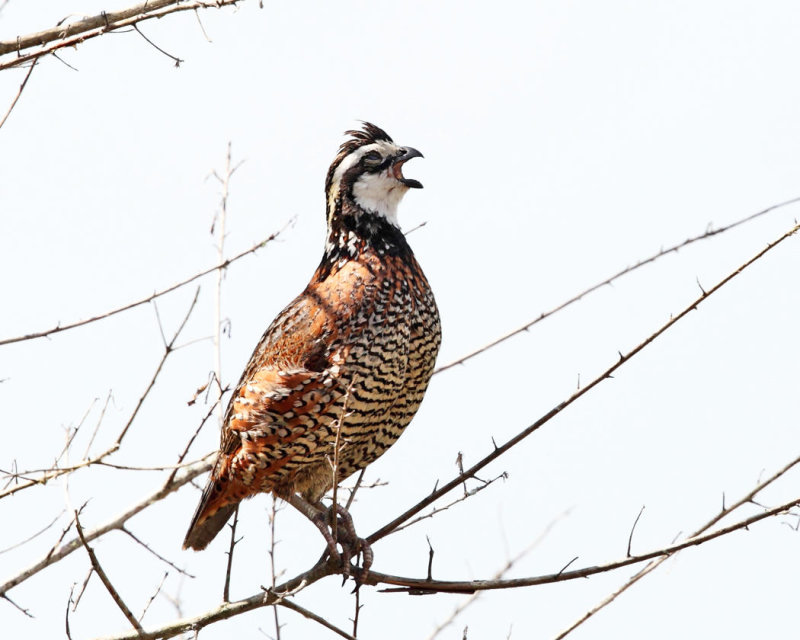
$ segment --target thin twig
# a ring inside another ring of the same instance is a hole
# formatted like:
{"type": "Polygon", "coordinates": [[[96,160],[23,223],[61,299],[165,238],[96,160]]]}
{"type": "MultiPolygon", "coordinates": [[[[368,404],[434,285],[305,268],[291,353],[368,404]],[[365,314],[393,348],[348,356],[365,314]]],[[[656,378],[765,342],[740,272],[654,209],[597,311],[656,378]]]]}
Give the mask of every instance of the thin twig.
{"type": "Polygon", "coordinates": [[[52,521],[40,530],[32,534],[23,540],[13,544],[10,546],[0,550],[0,555],[20,547],[33,540],[47,531],[59,520],[64,513],[63,509],[52,521]]]}
{"type": "Polygon", "coordinates": [[[165,572],[156,590],[150,598],[146,604],[140,616],[139,617],[139,621],[143,620],[146,613],[152,603],[161,591],[166,580],[170,573],[165,572]]]}
{"type": "MultiPolygon", "coordinates": [[[[213,174],[221,184],[222,190],[219,215],[215,215],[211,230],[212,235],[217,231],[217,259],[219,264],[224,263],[224,249],[225,245],[230,181],[233,175],[242,163],[234,167],[231,166],[232,154],[232,145],[230,140],[227,145],[225,172],[223,177],[213,174]],[[217,230],[217,219],[219,223],[217,230]]],[[[221,309],[221,302],[222,284],[224,277],[224,268],[222,267],[216,270],[216,283],[214,305],[214,331],[213,336],[214,340],[215,374],[219,389],[218,408],[218,421],[221,428],[224,417],[224,409],[221,401],[223,393],[222,387],[221,356],[221,334],[222,330],[221,309]]]]}
{"type": "Polygon", "coordinates": [[[120,432],[115,442],[105,451],[94,457],[66,467],[57,467],[46,470],[39,478],[32,479],[0,492],[0,499],[37,484],[43,485],[53,479],[85,467],[97,464],[119,450],[125,437],[138,414],[145,401],[154,387],[167,359],[174,350],[174,345],[180,334],[185,327],[196,305],[199,294],[199,286],[194,297],[182,321],[173,336],[170,342],[166,345],[160,361],[148,385],[135,406],[126,423],[120,432]]]}
{"type": "MultiPolygon", "coordinates": [[[[276,539],[276,517],[278,509],[277,503],[278,499],[273,493],[271,511],[269,515],[270,544],[269,551],[270,564],[271,586],[272,591],[275,592],[276,588],[277,574],[275,564],[275,550],[278,543],[276,539]]],[[[277,605],[273,605],[273,613],[276,635],[274,640],[281,640],[281,626],[279,620],[277,605]]]]}
{"type": "Polygon", "coordinates": [[[484,490],[498,480],[503,479],[507,479],[507,473],[504,472],[488,481],[482,481],[482,483],[444,506],[434,508],[429,512],[419,516],[395,528],[394,533],[398,532],[422,521],[433,517],[442,512],[447,510],[484,490]]]}
{"type": "Polygon", "coordinates": [[[225,579],[223,593],[223,602],[230,602],[229,592],[230,588],[230,581],[232,568],[234,548],[238,541],[236,539],[236,527],[238,523],[238,504],[234,511],[233,521],[228,525],[231,530],[231,536],[229,548],[227,555],[227,562],[225,579]]]}
{"type": "Polygon", "coordinates": [[[84,534],[79,518],[77,509],[74,514],[76,528],[82,544],[89,556],[91,564],[95,572],[103,583],[112,598],[124,615],[135,629],[141,634],[143,630],[142,626],[121,598],[102,567],[99,562],[93,549],[89,546],[84,534]]]}
{"type": "Polygon", "coordinates": [[[229,603],[224,603],[204,613],[194,617],[177,620],[158,628],[147,631],[141,636],[134,631],[104,638],[103,640],[156,640],[170,638],[188,632],[196,633],[210,624],[233,617],[237,615],[279,602],[284,602],[287,595],[295,593],[325,577],[338,572],[341,568],[338,564],[329,560],[318,561],[310,570],[300,574],[278,586],[276,591],[268,590],[259,592],[248,598],[229,603]]]}
{"type": "MultiPolygon", "coordinates": [[[[138,502],[119,515],[104,524],[84,533],[86,540],[90,542],[114,529],[121,529],[127,520],[153,504],[157,503],[176,490],[198,476],[208,472],[212,466],[212,462],[202,461],[191,467],[187,467],[171,482],[138,502]]],[[[74,538],[69,541],[55,548],[42,559],[0,585],[0,598],[11,589],[48,567],[54,564],[81,547],[81,539],[74,538]]]]}
{"type": "Polygon", "coordinates": [[[175,62],[175,67],[179,68],[181,63],[185,61],[167,52],[156,44],[142,32],[137,24],[133,23],[133,27],[135,31],[141,35],[144,40],[161,53],[170,58],[175,62]]]}
{"type": "Polygon", "coordinates": [[[300,614],[307,618],[316,622],[340,636],[349,640],[357,640],[356,638],[345,631],[335,626],[324,618],[301,606],[294,602],[284,598],[277,601],[277,604],[300,614]]]}
{"type": "Polygon", "coordinates": [[[0,346],[38,338],[45,337],[102,320],[150,302],[162,296],[172,292],[219,269],[227,267],[242,258],[262,248],[275,239],[293,223],[294,219],[291,219],[286,225],[260,242],[246,250],[218,264],[146,297],[84,320],[77,321],[63,325],[59,325],[47,330],[4,339],[0,339],[0,346]]]}
{"type": "MultiPolygon", "coordinates": [[[[515,556],[509,559],[494,575],[491,579],[500,579],[505,575],[521,560],[526,556],[542,542],[552,530],[558,521],[564,518],[568,514],[568,510],[550,522],[538,536],[525,548],[515,556]]],[[[455,622],[459,615],[476,601],[481,595],[483,591],[476,591],[454,608],[450,616],[444,621],[437,626],[428,638],[428,640],[433,640],[445,629],[455,622]]],[[[429,570],[428,578],[431,578],[429,570]]]]}
{"type": "Polygon", "coordinates": [[[800,197],[796,197],[768,207],[725,226],[715,229],[710,229],[699,235],[687,239],[660,251],[625,268],[584,290],[578,294],[548,311],[542,312],[538,317],[515,329],[495,339],[483,346],[457,359],[439,367],[434,371],[434,375],[441,373],[455,366],[463,364],[469,360],[522,333],[526,332],[532,327],[547,318],[579,301],[584,297],[626,275],[671,253],[675,253],[689,245],[718,235],[751,221],[775,210],[800,202],[800,197]]]}
{"type": "Polygon", "coordinates": [[[0,129],[4,125],[18,101],[36,65],[37,60],[34,60],[31,64],[11,104],[0,122],[0,129]]]}
{"type": "Polygon", "coordinates": [[[627,556],[631,557],[631,548],[633,535],[634,531],[643,512],[646,507],[643,505],[637,515],[629,534],[627,548],[627,556]]]}
{"type": "Polygon", "coordinates": [[[126,534],[155,557],[185,576],[192,578],[195,578],[196,576],[179,567],[174,563],[151,548],[148,544],[141,540],[139,538],[123,525],[118,529],[126,534]]]}

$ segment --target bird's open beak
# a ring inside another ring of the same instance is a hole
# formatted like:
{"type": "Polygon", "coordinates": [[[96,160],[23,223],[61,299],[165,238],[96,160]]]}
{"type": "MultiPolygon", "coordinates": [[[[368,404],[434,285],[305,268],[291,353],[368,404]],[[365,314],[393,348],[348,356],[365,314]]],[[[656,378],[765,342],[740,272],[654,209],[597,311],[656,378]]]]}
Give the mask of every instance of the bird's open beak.
{"type": "Polygon", "coordinates": [[[409,160],[416,157],[424,157],[421,152],[411,147],[403,147],[400,151],[391,165],[390,170],[396,179],[408,187],[413,188],[421,188],[424,186],[417,180],[403,177],[402,170],[403,164],[409,160]]]}

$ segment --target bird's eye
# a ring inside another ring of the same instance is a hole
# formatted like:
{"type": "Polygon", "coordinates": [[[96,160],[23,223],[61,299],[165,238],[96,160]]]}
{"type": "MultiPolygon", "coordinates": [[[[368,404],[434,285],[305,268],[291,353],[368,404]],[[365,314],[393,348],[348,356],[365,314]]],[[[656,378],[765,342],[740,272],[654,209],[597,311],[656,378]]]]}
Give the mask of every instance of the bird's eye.
{"type": "Polygon", "coordinates": [[[368,166],[377,166],[382,161],[382,157],[380,153],[373,150],[364,155],[363,160],[364,164],[368,166]]]}

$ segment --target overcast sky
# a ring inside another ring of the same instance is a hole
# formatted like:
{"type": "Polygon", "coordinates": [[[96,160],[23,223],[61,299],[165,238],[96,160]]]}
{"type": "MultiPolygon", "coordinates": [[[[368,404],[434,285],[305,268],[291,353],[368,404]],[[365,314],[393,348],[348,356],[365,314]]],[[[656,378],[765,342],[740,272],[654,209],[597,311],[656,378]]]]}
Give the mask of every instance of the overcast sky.
{"type": "MultiPolygon", "coordinates": [[[[216,263],[210,228],[220,193],[209,173],[222,170],[227,142],[241,166],[232,182],[225,253],[232,256],[295,220],[278,241],[226,271],[222,312],[232,328],[223,345],[223,380],[234,384],[259,337],[276,313],[303,288],[319,260],[324,240],[324,176],[345,131],[368,119],[426,155],[404,169],[426,187],[408,194],[399,211],[408,238],[435,291],[445,334],[439,361],[442,365],[523,324],[619,270],[687,238],[800,195],[800,6],[794,2],[264,2],[245,0],[236,8],[194,14],[187,12],[139,25],[146,37],[183,62],[179,67],[134,32],[106,35],[41,61],[0,135],[0,339],[85,318],[152,293],[216,263]]],[[[606,381],[482,474],[510,476],[461,505],[375,545],[377,571],[424,577],[430,540],[436,550],[434,577],[445,579],[488,578],[546,531],[545,539],[512,569],[513,577],[556,572],[577,555],[573,569],[624,557],[633,520],[645,504],[633,541],[634,553],[659,548],[697,528],[728,504],[800,453],[798,434],[800,243],[793,237],[759,261],[606,381]]],[[[434,378],[422,408],[402,439],[366,474],[390,484],[361,493],[351,512],[365,535],[453,475],[458,452],[471,464],[587,383],[696,298],[794,225],[800,206],[789,206],[642,268],[495,349],[434,378]]],[[[574,638],[791,637],[797,633],[798,517],[786,515],[677,556],[575,632],[574,638]]],[[[144,307],[47,339],[0,347],[0,469],[47,467],[62,448],[64,429],[88,414],[93,426],[109,390],[114,399],[97,438],[110,444],[152,376],[163,349],[153,306],[144,307]]],[[[212,367],[213,278],[208,277],[181,343],[197,341],[174,355],[115,462],[140,466],[173,463],[208,407],[185,405],[212,367]]],[[[573,583],[484,594],[441,638],[507,638],[553,638],[635,572],[634,568],[573,583]]],[[[162,474],[83,474],[0,503],[0,550],[44,528],[66,505],[86,502],[85,526],[99,524],[163,482],[162,474]]],[[[130,522],[162,554],[197,576],[190,580],[171,572],[164,589],[183,598],[183,615],[195,615],[219,603],[227,542],[221,538],[200,555],[179,550],[198,492],[187,486],[158,509],[130,522]]],[[[89,561],[78,553],[9,593],[37,617],[31,621],[0,601],[0,626],[13,638],[61,637],[69,586],[85,577],[89,561]]],[[[359,638],[426,638],[463,598],[455,596],[410,597],[364,589],[359,638]]],[[[167,569],[119,533],[97,542],[98,552],[138,613],[167,569]]],[[[0,40],[52,26],[65,17],[122,8],[127,2],[9,0],[0,11],[0,40]]],[[[267,498],[256,498],[242,509],[242,562],[234,573],[233,598],[249,597],[268,581],[265,549],[267,498]]],[[[279,514],[277,563],[290,575],[313,564],[323,545],[314,528],[286,509],[279,514]]],[[[88,638],[124,630],[127,624],[95,578],[73,620],[73,637],[88,638]]],[[[351,591],[330,578],[298,596],[297,601],[348,629],[353,606],[351,591]]],[[[274,636],[271,611],[262,610],[202,631],[201,639],[274,636]]],[[[67,520],[29,546],[0,555],[0,581],[47,553],[67,520]]],[[[174,332],[195,292],[187,286],[157,303],[165,332],[174,332]]],[[[329,631],[283,610],[283,638],[331,638],[329,631]]],[[[0,72],[0,113],[11,103],[26,70],[0,72]]],[[[760,498],[768,507],[797,497],[798,472],[760,498]]],[[[145,619],[145,628],[175,618],[175,609],[159,597],[145,619]]],[[[216,447],[217,432],[206,427],[192,450],[196,458],[216,447]]]]}

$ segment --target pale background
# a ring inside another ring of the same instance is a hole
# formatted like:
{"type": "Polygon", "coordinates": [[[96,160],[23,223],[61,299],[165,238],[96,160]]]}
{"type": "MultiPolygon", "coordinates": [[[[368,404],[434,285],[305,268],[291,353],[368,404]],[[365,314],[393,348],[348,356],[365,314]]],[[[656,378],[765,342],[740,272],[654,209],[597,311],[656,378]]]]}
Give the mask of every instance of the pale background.
{"type": "MultiPolygon", "coordinates": [[[[76,72],[53,58],[42,60],[0,136],[0,339],[87,317],[151,293],[216,263],[209,229],[220,193],[209,172],[222,169],[227,141],[243,164],[232,183],[226,251],[232,256],[297,217],[280,241],[230,267],[224,284],[223,313],[233,328],[223,347],[223,379],[233,384],[268,322],[304,285],[318,262],[324,239],[324,174],[346,130],[368,119],[426,155],[405,168],[426,187],[408,195],[399,212],[405,228],[428,222],[409,239],[437,295],[444,327],[441,365],[514,328],[614,272],[666,246],[800,194],[800,6],[794,2],[265,2],[247,0],[236,9],[200,13],[210,44],[190,12],[141,24],[143,33],[184,62],[180,69],[135,33],[110,34],[59,54],[76,72]]],[[[509,573],[515,577],[555,572],[577,555],[573,568],[623,558],[635,514],[647,505],[632,542],[635,553],[657,548],[696,528],[766,475],[798,455],[800,246],[794,237],[755,265],[606,382],[483,473],[510,477],[444,514],[376,544],[376,570],[423,577],[427,561],[427,535],[436,549],[434,578],[487,578],[556,521],[551,533],[509,573]]],[[[434,378],[424,405],[402,440],[366,474],[390,485],[361,493],[351,512],[364,536],[454,474],[458,451],[469,465],[542,415],[640,341],[706,289],[792,226],[797,205],[658,261],[473,361],[434,378]]],[[[573,634],[575,638],[788,638],[797,636],[798,518],[787,515],[679,555],[573,634]]],[[[92,428],[109,389],[115,398],[101,429],[97,449],[113,440],[150,378],[163,350],[153,308],[149,306],[50,338],[0,348],[0,468],[48,466],[87,409],[92,428]]],[[[484,594],[442,637],[511,638],[551,638],[636,571],[632,569],[559,585],[484,594]]],[[[208,339],[175,353],[114,462],[135,465],[172,464],[208,407],[185,405],[214,365],[208,339]]],[[[198,577],[187,581],[171,570],[163,589],[182,598],[184,615],[196,615],[220,602],[227,535],[199,555],[179,548],[199,493],[189,486],[129,524],[160,552],[198,577]]],[[[0,600],[0,627],[7,638],[62,638],[69,586],[85,576],[89,559],[80,551],[9,593],[37,617],[31,621],[0,600]]],[[[386,594],[363,591],[360,638],[425,638],[464,597],[386,594]]],[[[91,498],[81,520],[89,528],[161,485],[163,474],[75,473],[67,488],[73,506],[91,498]]],[[[120,533],[92,545],[133,611],[140,612],[167,568],[120,533]]],[[[65,483],[55,482],[0,502],[0,550],[28,537],[65,508],[65,483]]],[[[244,507],[231,597],[248,597],[268,582],[265,497],[244,507]]],[[[128,2],[10,0],[0,13],[2,40],[51,26],[68,13],[89,14],[125,7],[128,2]]],[[[278,565],[292,574],[313,564],[323,545],[310,524],[284,509],[278,516],[278,565]]],[[[95,577],[72,621],[73,638],[87,638],[123,630],[127,624],[95,577]]],[[[348,629],[354,598],[331,577],[297,596],[298,602],[348,629]]],[[[274,636],[271,609],[263,609],[201,631],[202,639],[274,636]]],[[[11,576],[47,552],[67,520],[25,548],[0,555],[0,578],[11,576]]],[[[182,343],[212,334],[214,279],[209,276],[182,343]]],[[[158,301],[165,332],[172,333],[194,294],[191,286],[158,301]]],[[[292,612],[280,611],[283,639],[334,637],[292,612]]],[[[0,73],[0,111],[5,111],[25,74],[17,69],[0,73]]],[[[761,498],[770,506],[797,496],[798,472],[761,498]]],[[[160,596],[143,621],[146,629],[177,615],[160,596]]],[[[212,424],[191,451],[198,457],[217,445],[212,424]]]]}

